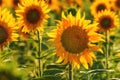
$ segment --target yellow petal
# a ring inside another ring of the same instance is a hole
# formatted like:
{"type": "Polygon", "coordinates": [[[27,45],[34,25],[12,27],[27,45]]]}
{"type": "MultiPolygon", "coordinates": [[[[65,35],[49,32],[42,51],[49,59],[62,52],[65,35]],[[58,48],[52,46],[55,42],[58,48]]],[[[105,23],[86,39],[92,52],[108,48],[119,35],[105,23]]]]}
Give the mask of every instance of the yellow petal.
{"type": "Polygon", "coordinates": [[[81,55],[80,60],[81,64],[87,69],[88,69],[88,65],[86,59],[82,56],[81,55]]]}
{"type": "Polygon", "coordinates": [[[53,38],[57,35],[53,32],[49,33],[47,33],[48,36],[52,38],[53,38]]]}
{"type": "Polygon", "coordinates": [[[76,15],[76,21],[80,19],[81,17],[80,11],[79,9],[76,15]]]}
{"type": "Polygon", "coordinates": [[[57,61],[55,62],[57,63],[61,63],[63,61],[62,57],[59,57],[57,61]]]}
{"type": "Polygon", "coordinates": [[[90,53],[84,55],[84,57],[85,57],[87,61],[90,65],[92,68],[93,63],[92,59],[88,54],[90,53]]]}
{"type": "Polygon", "coordinates": [[[95,60],[97,60],[96,57],[93,52],[90,52],[89,55],[95,60]]]}
{"type": "Polygon", "coordinates": [[[98,46],[94,44],[89,44],[89,49],[93,51],[98,51],[102,53],[103,53],[103,51],[100,46],[98,46]]]}
{"type": "Polygon", "coordinates": [[[97,42],[104,41],[104,39],[102,39],[100,35],[96,34],[98,35],[94,34],[96,35],[91,35],[89,36],[89,40],[92,42],[97,42]]]}
{"type": "Polygon", "coordinates": [[[66,17],[63,11],[62,13],[62,18],[66,19],[66,17]]]}

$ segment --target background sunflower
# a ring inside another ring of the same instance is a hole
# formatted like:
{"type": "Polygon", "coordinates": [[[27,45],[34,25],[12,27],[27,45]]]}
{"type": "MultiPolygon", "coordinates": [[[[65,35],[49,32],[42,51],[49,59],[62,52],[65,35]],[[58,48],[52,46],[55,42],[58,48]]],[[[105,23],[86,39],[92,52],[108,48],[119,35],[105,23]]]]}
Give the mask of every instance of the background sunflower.
{"type": "Polygon", "coordinates": [[[95,23],[96,21],[99,25],[98,24],[99,30],[108,31],[111,29],[112,29],[118,26],[119,18],[118,20],[118,15],[116,15],[113,11],[107,10],[103,11],[102,11],[99,13],[98,14],[95,18],[95,23]]]}
{"type": "Polygon", "coordinates": [[[0,0],[0,7],[6,7],[7,5],[7,1],[5,0],[0,0]]]}
{"type": "Polygon", "coordinates": [[[108,0],[97,0],[93,2],[90,8],[91,10],[91,14],[94,16],[96,16],[98,13],[99,12],[106,9],[109,10],[110,10],[110,5],[108,0]]]}
{"type": "Polygon", "coordinates": [[[44,2],[45,1],[31,0],[27,1],[29,0],[25,0],[25,2],[24,0],[20,6],[19,4],[19,9],[17,10],[16,11],[18,18],[18,24],[21,30],[21,32],[28,33],[31,31],[35,31],[33,30],[38,29],[40,31],[43,29],[41,28],[43,24],[43,22],[45,22],[48,17],[48,14],[46,14],[50,11],[47,6],[44,2]]]}
{"type": "Polygon", "coordinates": [[[116,10],[119,11],[120,9],[120,0],[110,0],[111,5],[115,11],[116,10]]]}
{"type": "Polygon", "coordinates": [[[9,1],[7,2],[9,7],[14,8],[12,9],[17,9],[18,8],[18,4],[22,4],[20,3],[25,0],[7,0],[9,1]]]}
{"type": "Polygon", "coordinates": [[[16,25],[15,24],[15,20],[12,15],[13,14],[9,14],[11,13],[6,9],[2,9],[0,8],[1,11],[0,16],[0,35],[1,33],[0,38],[0,49],[4,48],[2,47],[4,46],[9,42],[16,40],[17,36],[17,34],[15,33],[17,29],[16,25]]]}
{"type": "Polygon", "coordinates": [[[59,0],[45,0],[45,3],[49,5],[47,6],[49,6],[51,10],[54,10],[59,13],[61,9],[61,5],[59,0]]]}

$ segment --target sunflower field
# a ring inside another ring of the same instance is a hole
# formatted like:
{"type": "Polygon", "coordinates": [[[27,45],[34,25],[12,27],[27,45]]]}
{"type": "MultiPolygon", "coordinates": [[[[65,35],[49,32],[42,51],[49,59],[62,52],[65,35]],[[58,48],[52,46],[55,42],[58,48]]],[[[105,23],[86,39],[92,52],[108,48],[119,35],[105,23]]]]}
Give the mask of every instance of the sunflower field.
{"type": "Polygon", "coordinates": [[[120,0],[0,0],[0,80],[120,80],[120,0]]]}

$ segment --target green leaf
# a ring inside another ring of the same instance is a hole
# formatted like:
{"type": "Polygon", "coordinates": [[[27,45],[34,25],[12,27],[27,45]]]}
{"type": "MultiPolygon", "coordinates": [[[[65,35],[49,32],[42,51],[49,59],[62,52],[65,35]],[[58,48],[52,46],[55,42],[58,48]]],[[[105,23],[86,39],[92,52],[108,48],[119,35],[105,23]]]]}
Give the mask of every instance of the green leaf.
{"type": "Polygon", "coordinates": [[[9,46],[10,49],[14,50],[18,49],[18,47],[17,43],[13,42],[11,42],[9,46]]]}
{"type": "Polygon", "coordinates": [[[51,75],[53,76],[50,75],[49,76],[45,76],[40,78],[32,79],[35,80],[61,80],[62,79],[61,76],[55,76],[51,75]]]}
{"type": "Polygon", "coordinates": [[[76,15],[76,11],[75,8],[69,8],[68,11],[69,14],[71,11],[72,15],[76,16],[74,15],[76,15]]]}
{"type": "Polygon", "coordinates": [[[42,45],[42,51],[44,51],[48,49],[48,46],[44,43],[40,44],[42,45]]]}
{"type": "Polygon", "coordinates": [[[54,75],[64,72],[62,70],[56,69],[48,69],[50,70],[46,70],[43,72],[43,76],[46,75],[54,75]]]}

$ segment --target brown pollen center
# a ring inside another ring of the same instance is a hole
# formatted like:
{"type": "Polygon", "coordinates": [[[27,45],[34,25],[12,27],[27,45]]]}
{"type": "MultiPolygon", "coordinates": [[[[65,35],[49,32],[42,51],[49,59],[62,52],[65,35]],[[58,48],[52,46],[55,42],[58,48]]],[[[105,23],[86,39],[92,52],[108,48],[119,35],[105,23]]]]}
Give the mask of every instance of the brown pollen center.
{"type": "Polygon", "coordinates": [[[103,4],[99,4],[96,9],[97,9],[97,12],[102,11],[100,10],[105,10],[106,8],[107,7],[103,4]]]}
{"type": "Polygon", "coordinates": [[[21,0],[13,0],[13,4],[17,6],[20,1],[21,0]]]}
{"type": "Polygon", "coordinates": [[[30,9],[27,11],[26,18],[28,22],[32,24],[37,24],[35,23],[39,22],[41,15],[39,14],[41,14],[39,10],[35,8],[31,8],[33,9],[30,9]]]}
{"type": "Polygon", "coordinates": [[[116,0],[115,4],[119,9],[120,7],[120,0],[116,0]]]}
{"type": "Polygon", "coordinates": [[[2,0],[0,0],[0,5],[2,5],[2,0]]]}
{"type": "Polygon", "coordinates": [[[51,3],[52,5],[52,0],[44,0],[46,3],[50,5],[51,3]]]}
{"type": "Polygon", "coordinates": [[[68,27],[67,29],[63,31],[61,38],[61,41],[62,45],[66,51],[67,51],[71,53],[76,54],[81,52],[88,47],[88,37],[86,31],[85,33],[85,29],[84,31],[81,27],[73,26],[72,27],[68,27]]]}
{"type": "Polygon", "coordinates": [[[112,26],[112,22],[113,22],[110,17],[106,16],[107,17],[103,17],[100,21],[100,26],[105,29],[107,29],[111,27],[112,26]]]}
{"type": "Polygon", "coordinates": [[[8,37],[8,33],[7,32],[1,24],[0,26],[0,44],[4,43],[7,39],[8,37]]]}

